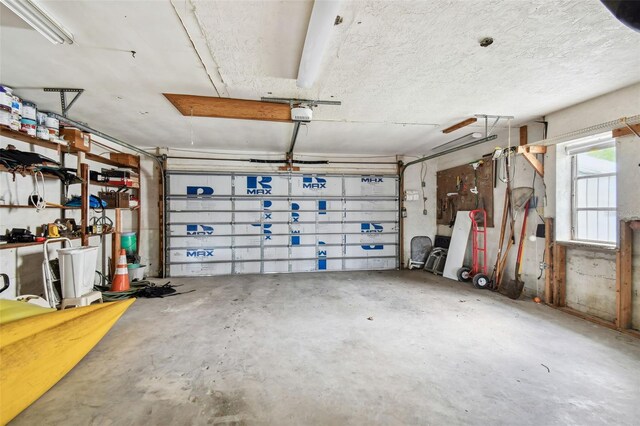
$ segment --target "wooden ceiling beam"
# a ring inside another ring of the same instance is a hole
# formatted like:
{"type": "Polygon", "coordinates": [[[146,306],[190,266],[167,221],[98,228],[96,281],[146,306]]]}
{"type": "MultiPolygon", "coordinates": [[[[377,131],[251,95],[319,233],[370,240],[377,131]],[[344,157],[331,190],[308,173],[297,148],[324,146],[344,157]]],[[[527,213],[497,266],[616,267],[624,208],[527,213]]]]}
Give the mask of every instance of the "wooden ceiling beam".
{"type": "Polygon", "coordinates": [[[477,118],[473,117],[467,119],[447,128],[442,131],[445,135],[459,129],[467,126],[476,122],[477,122],[477,118]]]}
{"type": "Polygon", "coordinates": [[[164,93],[163,95],[173,104],[183,116],[209,117],[284,122],[291,122],[291,110],[289,104],[238,99],[164,93]]]}
{"type": "MultiPolygon", "coordinates": [[[[613,130],[612,132],[612,136],[613,138],[617,138],[625,136],[634,134],[630,128],[626,127],[621,127],[623,128],[618,128],[613,130]]],[[[631,126],[635,132],[640,133],[640,124],[635,124],[637,125],[631,125],[631,126]]]]}

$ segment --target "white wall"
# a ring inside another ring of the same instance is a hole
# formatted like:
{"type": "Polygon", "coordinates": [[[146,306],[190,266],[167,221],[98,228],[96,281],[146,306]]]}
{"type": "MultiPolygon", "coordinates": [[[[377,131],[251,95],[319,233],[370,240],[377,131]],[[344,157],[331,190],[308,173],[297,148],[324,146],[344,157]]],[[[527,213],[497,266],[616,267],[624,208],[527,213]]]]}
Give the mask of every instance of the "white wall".
{"type": "MultiPolygon", "coordinates": [[[[427,235],[433,239],[436,234],[450,236],[452,229],[445,225],[436,225],[436,173],[442,170],[474,162],[493,151],[496,146],[504,147],[508,145],[508,129],[503,129],[496,132],[498,138],[492,141],[440,157],[425,162],[427,169],[427,216],[422,216],[422,207],[420,202],[406,202],[408,216],[404,222],[405,227],[404,244],[407,258],[409,255],[409,243],[412,237],[418,235],[427,235]]],[[[526,294],[536,294],[544,289],[544,275],[538,280],[540,262],[543,261],[544,240],[530,241],[526,239],[524,249],[522,271],[526,294]]],[[[487,263],[488,273],[491,274],[496,259],[506,184],[498,180],[494,193],[494,227],[487,230],[487,242],[488,256],[487,263]]],[[[538,208],[529,210],[526,236],[534,235],[537,223],[543,223],[539,216],[544,216],[544,186],[539,176],[535,180],[535,194],[538,198],[538,208]]],[[[512,178],[512,187],[531,186],[533,182],[533,169],[522,156],[516,156],[512,168],[515,172],[512,178]]],[[[516,244],[511,250],[505,277],[506,281],[515,278],[515,257],[523,216],[521,211],[517,215],[516,228],[516,244]]],[[[405,178],[405,189],[417,189],[420,185],[420,164],[408,167],[405,178]]],[[[528,124],[528,141],[541,140],[543,132],[543,125],[533,122],[528,124]]],[[[519,145],[519,128],[513,127],[511,131],[511,145],[519,145]]],[[[496,164],[496,170],[503,176],[503,160],[496,164]]],[[[471,242],[469,243],[467,258],[470,267],[471,242]]]]}
{"type": "MultiPolygon", "coordinates": [[[[141,190],[139,191],[142,209],[140,218],[141,222],[140,231],[138,238],[139,254],[141,258],[141,264],[147,265],[147,272],[149,276],[154,277],[160,276],[161,265],[160,258],[160,238],[159,223],[162,206],[162,200],[160,199],[161,185],[161,173],[159,165],[152,159],[141,156],[140,170],[141,190]]],[[[132,229],[134,222],[125,220],[124,223],[125,229],[132,229]]],[[[126,218],[133,218],[133,215],[127,214],[126,218]]]]}
{"type": "MultiPolygon", "coordinates": [[[[418,192],[420,200],[416,201],[405,201],[403,204],[406,209],[407,216],[404,220],[405,227],[403,238],[403,247],[405,248],[404,263],[405,268],[411,255],[410,248],[410,242],[413,237],[418,236],[427,236],[431,238],[433,243],[437,228],[436,223],[434,218],[436,213],[434,201],[436,198],[436,192],[434,183],[436,178],[436,169],[426,162],[408,167],[403,177],[404,187],[404,191],[411,192],[418,192]],[[421,173],[424,173],[424,180],[426,187],[422,187],[422,181],[421,173]],[[423,203],[423,191],[427,201],[423,203]],[[427,215],[423,214],[423,209],[427,209],[427,215]]],[[[402,160],[406,163],[416,159],[414,158],[404,157],[402,160]]]]}
{"type": "MultiPolygon", "coordinates": [[[[141,198],[141,233],[138,237],[138,245],[142,263],[148,265],[150,276],[157,275],[159,262],[158,202],[159,176],[157,167],[151,159],[142,161],[140,200],[141,198]]],[[[0,250],[0,272],[5,273],[10,277],[11,287],[0,295],[3,298],[10,298],[20,294],[42,294],[42,280],[41,265],[43,258],[43,246],[30,246],[21,248],[0,250]]],[[[61,217],[61,210],[51,207],[38,212],[34,209],[18,209],[0,208],[0,232],[5,233],[14,228],[28,228],[34,235],[42,224],[50,223],[61,217]]],[[[15,181],[10,173],[0,172],[0,204],[27,205],[29,196],[34,189],[33,177],[16,175],[15,181]]],[[[37,152],[58,161],[59,157],[55,151],[0,136],[0,146],[4,148],[10,143],[20,150],[37,152]]],[[[59,180],[45,179],[45,199],[50,202],[62,204],[60,193],[61,184],[59,180]]],[[[103,247],[107,258],[111,254],[111,234],[104,237],[104,247],[100,236],[90,237],[90,244],[100,247],[98,269],[102,271],[103,247]]],[[[135,231],[135,216],[132,211],[123,210],[123,231],[135,231]]],[[[80,224],[80,210],[65,210],[66,217],[75,219],[80,224]]],[[[73,155],[66,155],[65,166],[75,168],[77,164],[77,157],[73,155]]],[[[80,195],[80,184],[70,185],[69,195],[80,195]]],[[[57,258],[56,250],[60,244],[50,244],[49,253],[52,258],[57,258]]],[[[98,170],[107,166],[96,162],[88,161],[93,170],[98,170]]],[[[92,153],[104,154],[106,150],[93,144],[92,153]]],[[[90,185],[91,194],[97,194],[101,187],[90,185]]],[[[114,210],[107,210],[107,216],[114,220],[114,210]]],[[[80,240],[74,240],[73,245],[80,245],[80,240]]],[[[98,214],[90,210],[90,217],[98,214]]]]}
{"type": "MultiPolygon", "coordinates": [[[[567,305],[575,309],[612,322],[615,318],[615,251],[596,251],[573,247],[567,250],[567,305]]],[[[545,118],[549,124],[549,137],[553,137],[624,117],[640,114],[640,84],[631,86],[562,110],[549,114],[545,118]]],[[[404,247],[408,250],[411,237],[417,235],[427,235],[433,238],[436,232],[447,236],[451,230],[446,226],[435,226],[436,186],[436,172],[441,170],[475,161],[485,154],[493,151],[494,146],[507,146],[507,131],[499,132],[497,140],[428,161],[427,190],[429,215],[425,218],[418,211],[419,203],[407,203],[408,216],[405,222],[404,247]]],[[[637,194],[640,183],[640,140],[633,135],[618,140],[618,218],[627,220],[640,218],[640,198],[637,194]]],[[[568,220],[567,208],[571,206],[567,188],[557,188],[556,184],[568,170],[564,165],[556,170],[556,148],[550,147],[544,158],[545,167],[546,205],[544,201],[545,187],[540,179],[536,180],[535,194],[539,197],[538,214],[544,217],[554,217],[558,220],[568,220]]],[[[543,261],[544,241],[540,238],[535,242],[526,241],[523,271],[526,295],[542,294],[544,287],[544,273],[538,281],[539,263],[543,261]]],[[[494,264],[504,195],[504,184],[499,183],[494,191],[494,221],[496,227],[488,231],[489,265],[494,264]]],[[[640,240],[637,230],[634,241],[634,251],[633,328],[640,329],[640,240]]],[[[531,186],[532,168],[519,155],[516,160],[516,174],[513,186],[531,186]]],[[[407,171],[405,188],[416,188],[419,184],[419,165],[407,171]]],[[[530,143],[542,139],[542,125],[532,122],[528,124],[530,143]]],[[[527,228],[527,235],[534,233],[536,224],[542,222],[532,210],[527,228]]],[[[516,249],[512,249],[505,279],[513,278],[516,249]]],[[[512,144],[518,144],[517,129],[512,129],[512,144]]],[[[593,130],[594,135],[604,130],[593,130]]]]}
{"type": "MultiPolygon", "coordinates": [[[[609,321],[615,320],[615,252],[604,250],[597,251],[571,248],[567,252],[567,306],[609,321]]],[[[624,117],[640,114],[640,83],[547,115],[546,118],[549,123],[549,136],[552,137],[624,117]]],[[[640,139],[633,136],[618,139],[617,148],[617,172],[618,210],[617,215],[619,220],[640,219],[640,197],[637,196],[640,183],[640,139]]],[[[548,174],[546,181],[550,194],[557,190],[557,198],[550,213],[556,217],[558,233],[557,239],[569,239],[568,226],[570,203],[566,162],[561,164],[556,171],[548,174]]],[[[638,236],[636,235],[633,249],[634,253],[633,327],[640,330],[640,297],[638,290],[640,279],[640,269],[638,236]]],[[[558,151],[558,160],[562,157],[558,151]]]]}

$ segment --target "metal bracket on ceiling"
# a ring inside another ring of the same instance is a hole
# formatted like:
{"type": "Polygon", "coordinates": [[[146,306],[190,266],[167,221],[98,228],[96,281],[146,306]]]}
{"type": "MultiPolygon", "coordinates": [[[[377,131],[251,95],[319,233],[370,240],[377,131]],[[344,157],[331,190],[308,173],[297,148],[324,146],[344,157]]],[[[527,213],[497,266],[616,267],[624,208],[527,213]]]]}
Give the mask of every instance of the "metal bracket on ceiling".
{"type": "Polygon", "coordinates": [[[485,123],[485,138],[492,134],[493,131],[495,127],[498,123],[500,119],[505,119],[509,120],[514,118],[514,116],[492,115],[480,114],[476,114],[475,117],[484,119],[485,123]],[[491,126],[491,128],[488,127],[488,121],[490,118],[495,120],[491,126]]]}
{"type": "Polygon", "coordinates": [[[283,103],[288,104],[293,107],[295,105],[304,105],[312,107],[316,107],[319,105],[341,105],[341,101],[312,100],[308,99],[283,98],[273,97],[261,97],[261,101],[268,102],[279,103],[283,103]]]}
{"type": "Polygon", "coordinates": [[[84,89],[68,88],[44,88],[45,92],[60,92],[61,108],[62,116],[66,117],[68,112],[76,101],[84,91],[84,89]],[[66,93],[76,93],[72,100],[67,104],[66,99],[66,93]]]}
{"type": "MultiPolygon", "coordinates": [[[[292,108],[296,106],[316,107],[319,105],[341,105],[341,101],[314,100],[306,99],[287,98],[269,97],[261,97],[261,101],[266,102],[281,103],[288,104],[292,108]]],[[[289,171],[299,170],[299,167],[293,167],[293,154],[301,123],[300,121],[294,122],[294,127],[288,151],[285,153],[287,165],[279,168],[280,170],[289,171]]]]}

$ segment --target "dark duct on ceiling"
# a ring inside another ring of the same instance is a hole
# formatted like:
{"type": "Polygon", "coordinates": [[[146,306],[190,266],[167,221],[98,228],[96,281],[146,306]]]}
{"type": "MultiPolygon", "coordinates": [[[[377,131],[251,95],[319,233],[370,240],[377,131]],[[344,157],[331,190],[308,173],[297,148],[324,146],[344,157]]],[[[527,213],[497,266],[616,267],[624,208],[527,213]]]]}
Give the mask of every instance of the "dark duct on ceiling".
{"type": "Polygon", "coordinates": [[[628,27],[640,33],[640,1],[620,0],[601,0],[604,6],[621,22],[628,27]]]}

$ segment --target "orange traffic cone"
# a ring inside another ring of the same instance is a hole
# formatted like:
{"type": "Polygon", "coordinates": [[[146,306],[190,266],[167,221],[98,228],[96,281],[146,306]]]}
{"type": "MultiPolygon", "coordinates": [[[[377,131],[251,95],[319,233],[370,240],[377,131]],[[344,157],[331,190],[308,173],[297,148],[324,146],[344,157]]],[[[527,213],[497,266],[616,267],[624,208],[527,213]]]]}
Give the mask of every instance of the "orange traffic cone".
{"type": "Polygon", "coordinates": [[[116,270],[113,281],[112,280],[111,291],[117,292],[126,291],[130,289],[129,278],[127,266],[126,253],[125,249],[121,249],[121,251],[117,265],[116,270]]]}

